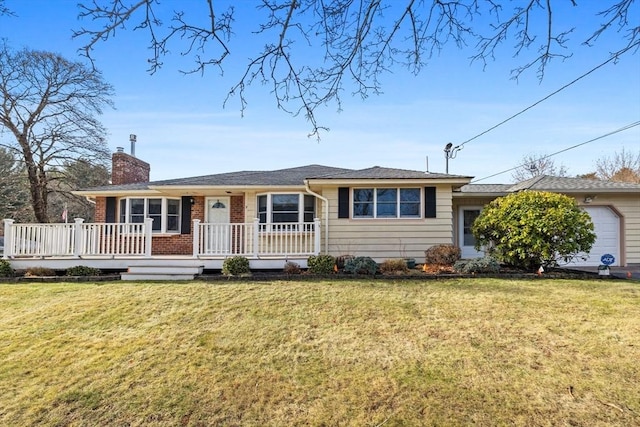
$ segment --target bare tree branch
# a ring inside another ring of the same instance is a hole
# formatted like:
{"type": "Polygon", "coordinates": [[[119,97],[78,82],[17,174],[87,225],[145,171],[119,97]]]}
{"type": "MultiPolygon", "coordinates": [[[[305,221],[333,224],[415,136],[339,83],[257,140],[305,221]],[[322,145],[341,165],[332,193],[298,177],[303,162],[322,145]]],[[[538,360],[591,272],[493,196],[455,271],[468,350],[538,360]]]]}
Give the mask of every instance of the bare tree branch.
{"type": "MultiPolygon", "coordinates": [[[[256,12],[237,11],[229,0],[199,0],[199,14],[189,16],[184,10],[173,11],[171,15],[158,0],[138,0],[127,6],[122,0],[93,0],[80,6],[80,17],[90,19],[92,24],[75,32],[73,36],[87,39],[81,53],[90,59],[96,45],[113,37],[127,27],[148,32],[152,55],[148,60],[151,74],[163,66],[163,58],[170,53],[169,44],[180,46],[180,55],[192,57],[193,66],[181,71],[185,73],[203,73],[212,65],[222,73],[234,46],[233,29],[238,18],[259,16],[257,22],[246,23],[255,27],[253,32],[242,35],[242,46],[255,48],[223,101],[224,106],[234,94],[239,97],[241,113],[247,108],[246,90],[253,82],[269,86],[278,108],[294,115],[303,114],[312,126],[310,134],[316,136],[324,127],[319,126],[315,114],[318,108],[333,102],[341,110],[341,96],[346,92],[363,97],[382,92],[380,76],[391,71],[393,66],[400,65],[417,74],[441,51],[451,45],[457,48],[474,48],[471,62],[480,62],[484,66],[507,50],[523,61],[511,73],[515,80],[532,69],[541,80],[553,60],[564,61],[571,57],[573,47],[570,43],[575,27],[563,28],[555,21],[556,9],[566,4],[566,0],[532,0],[510,3],[486,0],[255,0],[256,12]],[[166,25],[161,18],[172,16],[166,25]],[[257,47],[250,44],[255,38],[257,47]]],[[[602,19],[584,44],[593,46],[603,34],[615,31],[623,35],[624,45],[611,54],[616,58],[625,53],[640,39],[640,26],[634,16],[640,15],[638,0],[605,0],[598,16],[602,19]]],[[[575,0],[569,0],[573,11],[580,7],[575,0]]]]}

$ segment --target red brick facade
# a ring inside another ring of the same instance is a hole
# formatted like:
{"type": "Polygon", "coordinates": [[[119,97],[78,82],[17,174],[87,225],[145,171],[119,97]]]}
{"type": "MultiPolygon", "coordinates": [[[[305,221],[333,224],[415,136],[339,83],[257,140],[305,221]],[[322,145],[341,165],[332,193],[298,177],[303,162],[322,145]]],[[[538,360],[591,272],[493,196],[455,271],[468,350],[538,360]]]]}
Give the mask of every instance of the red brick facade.
{"type": "MultiPolygon", "coordinates": [[[[191,255],[193,252],[193,220],[198,219],[203,223],[205,218],[205,197],[201,196],[193,196],[194,203],[191,207],[191,230],[189,234],[154,235],[152,238],[152,255],[191,255]]],[[[231,196],[230,221],[233,223],[241,223],[245,222],[244,196],[231,196]]],[[[106,222],[106,197],[96,197],[95,218],[96,222],[102,223],[106,222]]]]}
{"type": "Polygon", "coordinates": [[[150,177],[150,165],[146,162],[143,161],[124,152],[117,152],[112,154],[112,173],[111,180],[113,185],[118,185],[143,182],[148,182],[150,177]]]}

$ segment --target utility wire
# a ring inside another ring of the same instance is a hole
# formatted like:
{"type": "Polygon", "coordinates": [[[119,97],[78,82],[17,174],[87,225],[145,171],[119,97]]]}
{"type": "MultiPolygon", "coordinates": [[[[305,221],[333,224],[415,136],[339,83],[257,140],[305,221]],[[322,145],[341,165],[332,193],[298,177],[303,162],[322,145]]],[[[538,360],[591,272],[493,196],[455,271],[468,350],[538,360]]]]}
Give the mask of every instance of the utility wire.
{"type": "MultiPolygon", "coordinates": [[[[600,136],[592,139],[572,146],[548,155],[541,157],[540,160],[543,160],[562,153],[590,143],[607,137],[640,125],[640,121],[636,121],[606,134],[600,136]]],[[[505,173],[512,171],[521,167],[526,166],[526,164],[522,164],[503,171],[481,178],[472,180],[471,183],[475,183],[479,181],[485,180],[505,173]]]]}
{"type": "Polygon", "coordinates": [[[620,55],[635,47],[640,46],[640,41],[638,41],[615,53],[607,60],[600,64],[553,92],[538,101],[506,119],[490,128],[463,142],[455,147],[461,149],[466,144],[486,134],[513,119],[536,106],[587,76],[609,63],[618,59],[620,55]]]}

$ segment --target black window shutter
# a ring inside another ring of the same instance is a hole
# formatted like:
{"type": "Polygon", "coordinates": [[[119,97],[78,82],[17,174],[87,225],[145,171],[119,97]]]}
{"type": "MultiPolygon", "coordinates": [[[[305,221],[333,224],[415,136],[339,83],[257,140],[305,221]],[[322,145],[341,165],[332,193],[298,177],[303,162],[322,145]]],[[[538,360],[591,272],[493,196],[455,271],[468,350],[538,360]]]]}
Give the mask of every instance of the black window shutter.
{"type": "Polygon", "coordinates": [[[338,190],[338,218],[349,218],[350,207],[349,198],[349,187],[339,187],[338,190]]]}
{"type": "Polygon", "coordinates": [[[181,234],[191,234],[191,201],[192,197],[188,196],[183,196],[181,199],[182,210],[181,223],[181,234]]]}
{"type": "Polygon", "coordinates": [[[425,187],[425,218],[436,218],[436,187],[425,187]]]}
{"type": "Polygon", "coordinates": [[[116,197],[107,197],[106,199],[106,203],[105,222],[108,223],[115,223],[116,221],[116,197]]]}

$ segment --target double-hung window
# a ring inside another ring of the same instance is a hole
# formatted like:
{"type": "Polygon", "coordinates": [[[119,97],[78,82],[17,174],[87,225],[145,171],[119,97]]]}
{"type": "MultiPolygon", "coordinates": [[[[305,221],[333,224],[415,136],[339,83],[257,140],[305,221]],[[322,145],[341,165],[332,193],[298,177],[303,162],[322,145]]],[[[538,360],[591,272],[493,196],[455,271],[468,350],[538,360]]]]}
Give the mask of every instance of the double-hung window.
{"type": "Polygon", "coordinates": [[[155,233],[180,233],[180,215],[181,203],[180,199],[162,198],[122,198],[120,201],[120,223],[143,223],[147,217],[153,219],[152,230],[155,233]]]}
{"type": "Polygon", "coordinates": [[[315,216],[315,198],[310,195],[302,193],[284,193],[278,194],[272,193],[257,196],[258,212],[258,219],[261,224],[272,223],[313,223],[315,216]]]}
{"type": "Polygon", "coordinates": [[[420,218],[421,196],[420,188],[357,188],[353,190],[353,218],[420,218]]]}

